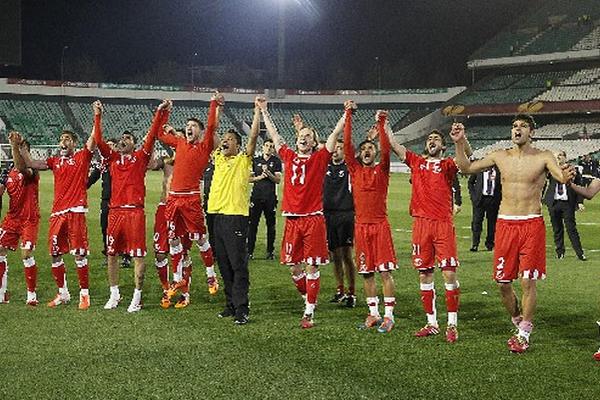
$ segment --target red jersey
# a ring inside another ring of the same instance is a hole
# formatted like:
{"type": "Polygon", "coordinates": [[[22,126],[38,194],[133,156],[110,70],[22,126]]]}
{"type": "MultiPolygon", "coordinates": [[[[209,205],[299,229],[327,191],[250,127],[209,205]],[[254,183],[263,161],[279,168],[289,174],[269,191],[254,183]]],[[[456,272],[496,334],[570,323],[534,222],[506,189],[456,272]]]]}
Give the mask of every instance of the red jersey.
{"type": "Polygon", "coordinates": [[[317,151],[306,157],[299,155],[284,144],[279,150],[279,155],[284,165],[284,180],[282,214],[285,216],[302,216],[319,214],[323,214],[323,184],[328,163],[331,157],[331,153],[325,148],[317,151]]]}
{"type": "Polygon", "coordinates": [[[39,174],[35,173],[31,176],[24,175],[16,169],[13,169],[9,172],[5,186],[9,197],[9,208],[6,215],[7,218],[23,221],[32,221],[39,220],[40,216],[39,207],[39,174]]]}
{"type": "Polygon", "coordinates": [[[411,170],[412,192],[410,207],[410,214],[414,217],[419,217],[436,220],[451,220],[453,215],[453,198],[452,183],[458,172],[458,168],[454,160],[449,158],[441,159],[429,159],[407,150],[405,162],[411,170]]]}
{"type": "Polygon", "coordinates": [[[195,195],[200,193],[200,181],[209,162],[210,156],[214,146],[214,132],[216,128],[216,111],[217,103],[213,100],[210,105],[206,130],[202,141],[194,143],[188,143],[186,139],[167,134],[160,130],[158,134],[158,139],[163,143],[175,149],[176,156],[170,188],[170,195],[195,195]]]}
{"type": "Polygon", "coordinates": [[[385,119],[378,121],[378,125],[381,149],[380,163],[373,167],[363,166],[355,157],[355,150],[352,141],[352,126],[351,111],[347,109],[344,130],[344,157],[349,170],[352,184],[352,194],[354,199],[355,213],[355,223],[378,223],[387,220],[387,198],[389,182],[390,166],[390,142],[389,138],[384,130],[385,119]]]}
{"type": "Polygon", "coordinates": [[[95,116],[94,137],[101,154],[108,166],[111,179],[111,194],[109,206],[111,208],[130,207],[143,208],[146,193],[145,182],[145,177],[147,168],[153,149],[154,144],[158,130],[167,122],[169,114],[167,110],[157,110],[150,129],[142,146],[142,148],[129,154],[122,154],[112,150],[102,138],[101,119],[100,115],[95,116]]]}
{"type": "Polygon", "coordinates": [[[46,161],[48,168],[52,170],[54,175],[54,200],[51,213],[53,214],[70,211],[81,212],[87,212],[87,184],[88,174],[92,157],[92,152],[85,147],[69,156],[57,156],[48,158],[46,161]]]}

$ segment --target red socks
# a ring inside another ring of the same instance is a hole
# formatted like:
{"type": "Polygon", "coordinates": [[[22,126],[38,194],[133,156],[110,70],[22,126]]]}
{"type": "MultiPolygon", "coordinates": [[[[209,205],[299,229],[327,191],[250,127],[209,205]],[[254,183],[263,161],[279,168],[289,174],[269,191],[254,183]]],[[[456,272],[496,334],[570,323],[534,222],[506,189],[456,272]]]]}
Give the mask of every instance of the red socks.
{"type": "Polygon", "coordinates": [[[320,272],[316,271],[315,273],[306,274],[306,283],[307,303],[312,304],[316,304],[318,296],[320,289],[320,272]]]}
{"type": "Polygon", "coordinates": [[[303,271],[300,275],[292,275],[292,278],[296,287],[298,291],[301,295],[305,295],[307,294],[307,290],[306,275],[303,271]]]}
{"type": "Polygon", "coordinates": [[[64,287],[65,283],[65,266],[63,261],[62,260],[60,261],[52,264],[51,272],[58,288],[60,289],[64,287]]]}
{"type": "MultiPolygon", "coordinates": [[[[89,289],[89,271],[87,258],[85,258],[80,260],[76,260],[77,271],[80,289],[89,289]]],[[[64,269],[64,263],[63,266],[64,269]]]]}

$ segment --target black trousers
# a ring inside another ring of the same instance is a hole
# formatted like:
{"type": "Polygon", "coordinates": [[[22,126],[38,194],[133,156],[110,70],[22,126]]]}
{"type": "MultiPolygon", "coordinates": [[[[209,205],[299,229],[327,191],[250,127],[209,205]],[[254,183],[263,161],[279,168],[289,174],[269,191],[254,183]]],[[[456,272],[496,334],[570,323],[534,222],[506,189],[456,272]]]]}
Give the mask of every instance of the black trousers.
{"type": "Polygon", "coordinates": [[[249,278],[247,248],[248,217],[236,215],[232,215],[214,214],[214,243],[217,261],[225,287],[226,306],[235,311],[237,317],[249,313],[249,301],[248,297],[249,287],[249,278]]]}
{"type": "Polygon", "coordinates": [[[548,208],[553,230],[556,253],[561,254],[565,253],[564,238],[564,230],[565,226],[573,248],[577,256],[583,255],[583,252],[579,234],[576,226],[575,209],[566,201],[557,200],[552,206],[548,206],[548,208]]]}
{"type": "Polygon", "coordinates": [[[493,198],[493,196],[482,196],[481,200],[477,206],[473,205],[473,211],[471,228],[472,230],[472,245],[475,247],[479,246],[483,225],[484,216],[487,221],[487,231],[485,243],[486,248],[492,248],[494,245],[495,227],[498,214],[499,204],[498,200],[493,198]]]}
{"type": "Polygon", "coordinates": [[[106,256],[106,252],[107,230],[108,221],[109,205],[109,200],[102,199],[100,209],[100,222],[102,234],[103,246],[102,254],[106,256]]]}
{"type": "Polygon", "coordinates": [[[267,243],[266,250],[269,254],[274,252],[274,244],[276,232],[276,217],[277,199],[273,198],[268,200],[260,199],[252,200],[250,210],[249,221],[248,244],[248,253],[253,255],[255,248],[258,226],[260,221],[261,215],[264,214],[267,228],[267,243]]]}

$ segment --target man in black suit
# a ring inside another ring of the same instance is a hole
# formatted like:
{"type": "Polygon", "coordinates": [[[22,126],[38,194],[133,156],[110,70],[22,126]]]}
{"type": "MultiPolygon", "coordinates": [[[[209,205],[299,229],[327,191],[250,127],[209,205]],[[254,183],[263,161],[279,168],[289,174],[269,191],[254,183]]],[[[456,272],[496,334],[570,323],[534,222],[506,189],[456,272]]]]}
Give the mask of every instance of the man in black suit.
{"type": "Polygon", "coordinates": [[[472,233],[472,246],[470,251],[474,252],[478,251],[483,225],[484,216],[487,220],[487,233],[485,243],[487,250],[492,250],[494,246],[495,227],[501,198],[501,185],[500,174],[495,166],[486,170],[470,176],[468,182],[469,192],[473,207],[473,211],[471,227],[472,233]]]}
{"type": "MultiPolygon", "coordinates": [[[[548,208],[553,230],[557,258],[561,259],[565,256],[564,235],[564,228],[565,226],[573,248],[578,258],[584,262],[586,259],[581,244],[580,237],[576,225],[575,213],[582,201],[581,196],[576,193],[571,187],[564,184],[557,183],[555,179],[549,176],[546,192],[544,196],[544,201],[548,208]]],[[[560,151],[557,155],[558,164],[563,165],[566,161],[566,152],[560,151]]],[[[581,175],[578,171],[573,181],[576,185],[581,185],[581,175]]]]}

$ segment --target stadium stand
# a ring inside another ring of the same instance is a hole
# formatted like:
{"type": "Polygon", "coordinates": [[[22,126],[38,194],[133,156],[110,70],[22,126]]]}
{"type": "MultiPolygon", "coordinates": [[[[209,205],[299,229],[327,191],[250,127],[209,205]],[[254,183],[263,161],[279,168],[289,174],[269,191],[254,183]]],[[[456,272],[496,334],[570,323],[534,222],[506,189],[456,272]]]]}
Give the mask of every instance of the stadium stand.
{"type": "Polygon", "coordinates": [[[484,104],[518,104],[526,102],[532,99],[539,99],[543,94],[547,92],[549,87],[555,87],[555,85],[560,85],[578,72],[575,71],[550,71],[546,72],[539,72],[527,74],[522,73],[504,74],[494,76],[486,79],[474,86],[469,90],[458,96],[452,102],[465,105],[484,104]]]}
{"type": "MultiPolygon", "coordinates": [[[[141,139],[147,132],[152,116],[152,111],[148,106],[140,104],[129,104],[105,103],[104,106],[105,111],[103,116],[104,134],[107,137],[118,137],[126,130],[130,131],[136,138],[141,139]]],[[[91,112],[90,102],[67,102],[75,117],[84,129],[93,125],[93,116],[91,112]]]]}
{"type": "Polygon", "coordinates": [[[68,122],[58,102],[41,100],[18,100],[10,98],[0,99],[0,115],[7,124],[8,128],[22,132],[27,132],[32,145],[56,143],[57,139],[57,133],[64,129],[74,129],[68,122]]]}
{"type": "MultiPolygon", "coordinates": [[[[32,134],[33,145],[56,144],[57,133],[64,129],[72,130],[85,137],[89,134],[89,130],[93,123],[93,118],[90,105],[93,99],[85,98],[68,97],[63,105],[56,97],[37,96],[33,98],[21,97],[18,101],[13,98],[0,99],[0,116],[8,122],[9,128],[32,134]]],[[[293,115],[297,113],[301,115],[307,125],[314,127],[322,138],[326,137],[337,123],[341,115],[340,104],[324,104],[273,103],[271,109],[272,116],[282,135],[288,143],[295,143],[295,134],[291,121],[293,115]]],[[[151,121],[154,102],[146,100],[124,99],[103,99],[105,111],[103,120],[105,136],[114,137],[127,130],[140,140],[145,135],[151,121]]],[[[379,108],[390,108],[389,118],[392,126],[398,123],[413,110],[405,107],[382,105],[376,108],[361,108],[356,113],[354,125],[356,140],[362,140],[366,131],[373,125],[375,111],[379,108]]],[[[220,121],[220,130],[232,128],[242,131],[242,123],[251,124],[253,109],[252,103],[237,103],[233,102],[227,105],[220,121]]],[[[194,116],[204,121],[208,112],[208,102],[199,102],[179,101],[174,109],[169,123],[176,128],[184,128],[187,118],[194,116]]]]}
{"type": "Polygon", "coordinates": [[[500,32],[483,46],[472,54],[471,60],[560,52],[571,50],[584,50],[597,48],[600,37],[600,30],[595,26],[600,16],[600,10],[596,0],[576,0],[569,2],[568,7],[563,0],[549,0],[536,5],[534,10],[524,11],[522,17],[518,19],[506,29],[500,32]]]}

